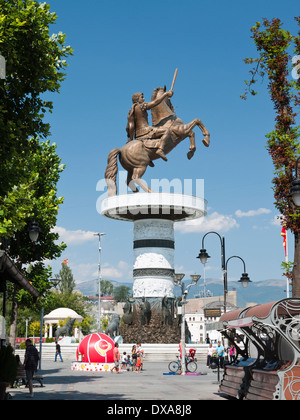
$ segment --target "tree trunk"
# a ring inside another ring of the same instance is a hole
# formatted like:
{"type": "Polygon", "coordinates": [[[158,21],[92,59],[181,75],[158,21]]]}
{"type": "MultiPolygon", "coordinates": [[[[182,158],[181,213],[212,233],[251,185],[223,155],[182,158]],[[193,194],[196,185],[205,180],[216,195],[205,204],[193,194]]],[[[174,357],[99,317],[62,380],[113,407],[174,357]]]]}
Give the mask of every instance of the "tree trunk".
{"type": "Polygon", "coordinates": [[[10,329],[9,342],[13,349],[15,349],[16,336],[17,330],[17,321],[18,307],[18,303],[16,299],[17,289],[16,285],[14,285],[14,291],[12,301],[11,319],[10,322],[10,329]]]}
{"type": "Polygon", "coordinates": [[[295,240],[294,261],[294,266],[292,272],[292,296],[295,298],[300,298],[300,234],[299,232],[295,232],[295,240]]]}

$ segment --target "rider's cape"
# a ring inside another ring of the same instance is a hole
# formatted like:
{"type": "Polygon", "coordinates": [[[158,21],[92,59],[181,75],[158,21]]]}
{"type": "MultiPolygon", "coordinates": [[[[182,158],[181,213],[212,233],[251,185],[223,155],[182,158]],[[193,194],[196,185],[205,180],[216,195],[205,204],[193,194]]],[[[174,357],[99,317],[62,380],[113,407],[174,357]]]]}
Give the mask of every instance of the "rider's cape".
{"type": "Polygon", "coordinates": [[[134,136],[135,128],[134,109],[136,104],[133,104],[132,108],[130,109],[128,113],[127,120],[128,120],[126,128],[127,136],[130,140],[133,140],[134,136]]]}

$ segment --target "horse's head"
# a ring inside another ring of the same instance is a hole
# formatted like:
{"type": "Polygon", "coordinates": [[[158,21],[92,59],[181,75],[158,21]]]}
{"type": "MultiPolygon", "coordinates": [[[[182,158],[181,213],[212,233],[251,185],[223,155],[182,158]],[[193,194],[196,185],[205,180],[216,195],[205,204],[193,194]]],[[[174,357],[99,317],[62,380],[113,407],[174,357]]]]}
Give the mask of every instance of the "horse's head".
{"type": "MultiPolygon", "coordinates": [[[[159,104],[153,108],[151,110],[153,125],[154,125],[158,124],[161,120],[169,116],[174,115],[174,108],[170,100],[171,99],[167,97],[159,104]]],[[[166,86],[162,87],[159,87],[155,89],[154,90],[151,100],[152,101],[162,96],[166,91],[166,86]]]]}
{"type": "Polygon", "coordinates": [[[166,86],[162,87],[158,87],[155,89],[154,90],[153,94],[151,99],[152,101],[162,96],[166,91],[166,86]]]}

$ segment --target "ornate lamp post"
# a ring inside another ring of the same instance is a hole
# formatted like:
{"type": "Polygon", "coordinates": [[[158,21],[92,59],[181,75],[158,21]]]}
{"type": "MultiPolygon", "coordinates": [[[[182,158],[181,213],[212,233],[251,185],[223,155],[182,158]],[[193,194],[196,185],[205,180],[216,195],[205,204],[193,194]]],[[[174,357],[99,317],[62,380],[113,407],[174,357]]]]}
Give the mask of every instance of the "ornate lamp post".
{"type": "Polygon", "coordinates": [[[230,259],[234,258],[238,258],[239,259],[243,262],[244,268],[244,273],[242,273],[242,275],[239,281],[237,282],[240,282],[242,284],[243,288],[246,288],[251,281],[247,273],[246,272],[246,266],[244,261],[241,257],[237,256],[231,256],[231,257],[227,259],[225,266],[226,276],[226,283],[227,281],[227,265],[230,259]]]}
{"type": "Polygon", "coordinates": [[[202,264],[206,264],[208,259],[210,257],[204,247],[204,241],[205,237],[209,234],[214,234],[218,236],[220,240],[221,250],[221,264],[223,276],[224,294],[224,312],[226,312],[226,308],[227,288],[227,281],[225,265],[225,240],[224,236],[222,237],[216,232],[212,231],[205,234],[202,239],[202,248],[197,258],[199,258],[202,264]]]}
{"type": "Polygon", "coordinates": [[[245,289],[251,281],[246,272],[245,262],[241,257],[237,256],[233,256],[227,259],[226,262],[225,255],[225,238],[220,236],[217,232],[208,232],[203,236],[202,241],[202,248],[197,258],[199,258],[202,264],[206,264],[208,259],[210,257],[204,247],[204,239],[208,234],[213,233],[219,237],[221,246],[221,263],[223,275],[224,293],[224,313],[226,312],[227,306],[227,295],[228,291],[227,276],[227,267],[228,261],[232,258],[238,258],[243,261],[244,267],[244,272],[241,277],[239,281],[245,289]]]}
{"type": "Polygon", "coordinates": [[[185,276],[185,274],[181,273],[176,273],[172,276],[175,286],[180,286],[181,288],[182,300],[182,309],[181,332],[181,352],[182,356],[181,360],[182,368],[182,375],[185,375],[186,371],[185,360],[185,304],[187,303],[186,298],[187,297],[189,288],[194,285],[196,286],[198,281],[201,276],[199,275],[191,275],[192,281],[185,289],[185,285],[182,281],[182,280],[185,276]]]}

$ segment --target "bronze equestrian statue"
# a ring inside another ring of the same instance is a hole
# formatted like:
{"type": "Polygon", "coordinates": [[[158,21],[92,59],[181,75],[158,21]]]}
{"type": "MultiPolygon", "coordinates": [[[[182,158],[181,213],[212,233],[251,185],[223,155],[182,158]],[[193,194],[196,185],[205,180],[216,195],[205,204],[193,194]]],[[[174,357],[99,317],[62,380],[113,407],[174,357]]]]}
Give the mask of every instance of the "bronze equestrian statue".
{"type": "Polygon", "coordinates": [[[190,139],[190,146],[187,155],[188,159],[192,158],[196,149],[194,128],[198,126],[204,135],[203,144],[208,148],[210,141],[210,134],[200,119],[197,118],[185,125],[182,120],[176,116],[170,98],[173,94],[173,88],[177,73],[176,70],[171,89],[166,93],[166,87],[158,87],[154,91],[150,102],[145,102],[143,94],[139,92],[133,95],[132,99],[133,104],[128,114],[128,123],[126,129],[129,140],[121,149],[112,149],[108,156],[108,162],[105,174],[106,182],[108,186],[108,196],[113,196],[117,194],[116,180],[118,169],[117,156],[122,166],[128,173],[127,180],[127,184],[133,192],[138,192],[136,185],[140,186],[145,192],[152,192],[145,182],[141,179],[145,172],[148,166],[154,166],[153,161],[161,158],[166,161],[166,155],[172,151],[179,143],[187,137],[190,139]],[[147,111],[151,109],[152,118],[152,126],[149,126],[147,111]]]}

